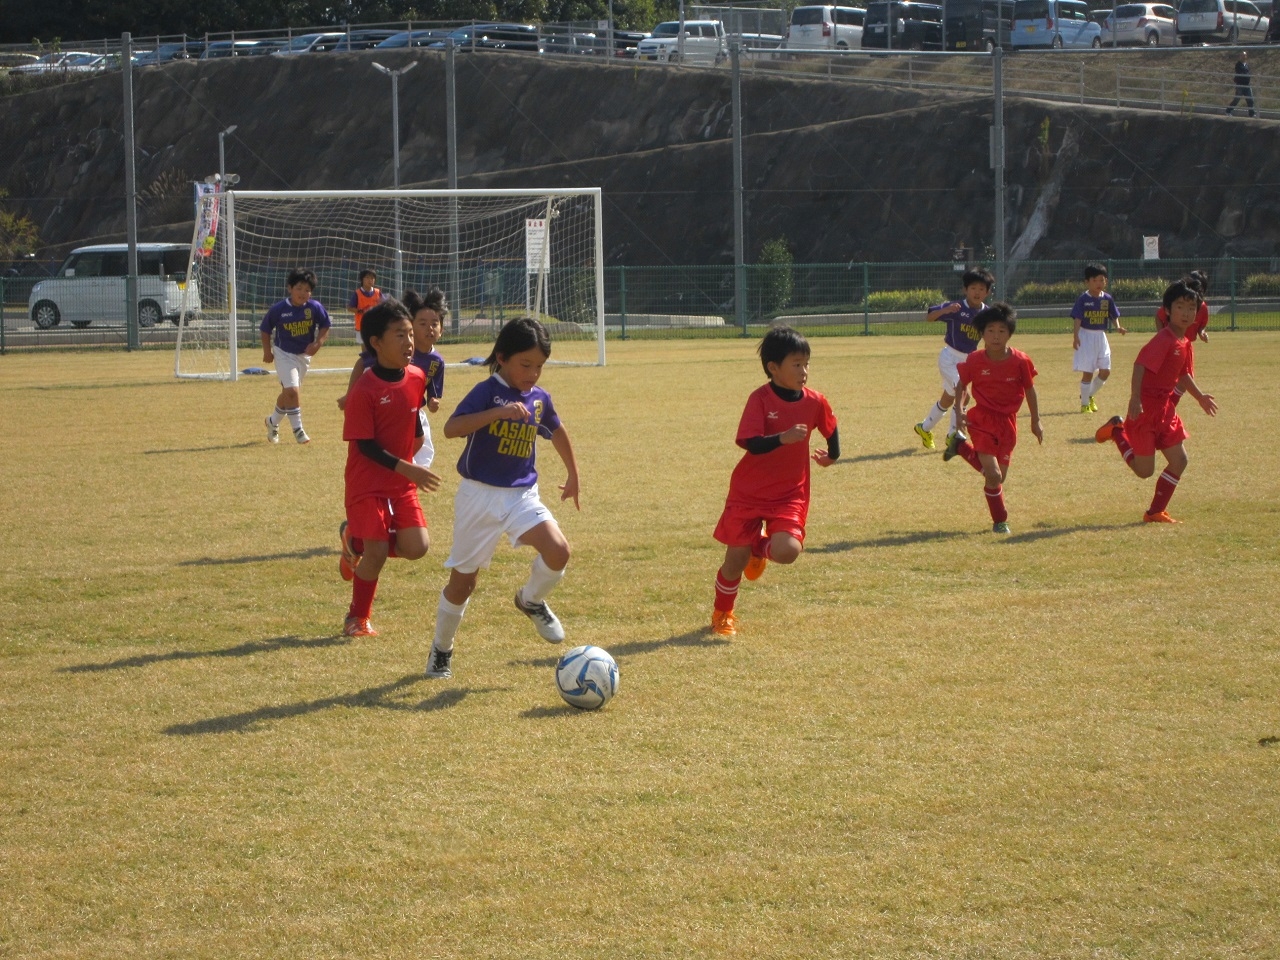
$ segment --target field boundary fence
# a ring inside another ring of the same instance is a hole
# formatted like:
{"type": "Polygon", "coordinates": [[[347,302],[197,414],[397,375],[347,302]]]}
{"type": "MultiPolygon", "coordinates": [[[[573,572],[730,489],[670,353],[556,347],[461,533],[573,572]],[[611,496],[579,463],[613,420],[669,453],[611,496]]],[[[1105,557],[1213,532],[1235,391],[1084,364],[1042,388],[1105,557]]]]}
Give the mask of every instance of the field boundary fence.
{"type": "MultiPolygon", "coordinates": [[[[937,332],[924,318],[928,306],[961,296],[961,279],[969,261],[758,264],[745,267],[746,310],[739,314],[734,301],[734,265],[611,266],[604,269],[606,335],[611,339],[680,339],[755,336],[772,324],[786,323],[812,336],[920,335],[937,332]]],[[[1099,260],[1109,269],[1109,287],[1125,319],[1141,331],[1152,317],[1165,287],[1194,268],[1208,273],[1212,331],[1280,331],[1280,258],[1213,260],[1099,260]]],[[[95,292],[90,278],[84,278],[79,322],[38,327],[36,305],[43,299],[38,284],[57,275],[59,264],[28,261],[0,265],[0,355],[37,350],[128,349],[132,341],[144,349],[173,349],[177,324],[162,318],[131,333],[118,294],[95,292]]],[[[1063,333],[1071,330],[1070,309],[1083,288],[1083,261],[1038,260],[1012,263],[999,272],[991,300],[1008,300],[1018,311],[1021,333],[1063,333]]],[[[334,319],[334,342],[354,342],[353,320],[345,305],[356,272],[322,281],[320,293],[334,319]]],[[[450,296],[455,315],[464,318],[493,310],[493,305],[450,296]]],[[[424,282],[447,282],[447,277],[423,278],[424,282]]],[[[510,315],[520,314],[519,304],[511,304],[510,315]]],[[[467,340],[445,337],[445,344],[467,340]]]]}

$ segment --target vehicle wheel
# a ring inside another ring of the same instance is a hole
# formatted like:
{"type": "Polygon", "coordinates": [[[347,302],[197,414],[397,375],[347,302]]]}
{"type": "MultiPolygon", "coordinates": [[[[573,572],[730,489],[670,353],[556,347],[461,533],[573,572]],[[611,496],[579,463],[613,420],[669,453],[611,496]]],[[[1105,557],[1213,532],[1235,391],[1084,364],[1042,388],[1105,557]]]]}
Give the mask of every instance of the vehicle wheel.
{"type": "Polygon", "coordinates": [[[993,53],[995,48],[995,41],[991,38],[987,38],[984,45],[984,48],[987,53],[993,53]]]}
{"type": "Polygon", "coordinates": [[[908,45],[908,49],[912,51],[923,51],[923,45],[922,41],[917,40],[908,45]]]}
{"type": "Polygon", "coordinates": [[[1051,45],[1053,49],[1062,49],[1063,43],[1061,35],[1056,35],[1053,39],[1051,45]]]}
{"type": "Polygon", "coordinates": [[[72,321],[72,326],[78,329],[83,329],[89,327],[92,321],[88,320],[84,320],[80,321],[72,321]]]}
{"type": "Polygon", "coordinates": [[[842,42],[838,43],[836,49],[843,51],[848,51],[849,48],[846,42],[840,41],[842,42]]]}
{"type": "Polygon", "coordinates": [[[1146,38],[1146,44],[1149,46],[1159,46],[1160,42],[1160,38],[1159,34],[1154,32],[1148,34],[1146,38]]]}
{"type": "Polygon", "coordinates": [[[1101,48],[1101,42],[1100,38],[1095,37],[1092,42],[1091,47],[1096,50],[1101,48]]]}
{"type": "Polygon", "coordinates": [[[152,327],[162,318],[161,311],[159,305],[153,301],[149,300],[144,300],[139,303],[138,308],[138,320],[139,326],[147,328],[152,327]]]}
{"type": "Polygon", "coordinates": [[[33,307],[31,313],[32,322],[39,330],[51,329],[60,323],[60,313],[56,305],[52,301],[43,300],[36,303],[33,307]]]}

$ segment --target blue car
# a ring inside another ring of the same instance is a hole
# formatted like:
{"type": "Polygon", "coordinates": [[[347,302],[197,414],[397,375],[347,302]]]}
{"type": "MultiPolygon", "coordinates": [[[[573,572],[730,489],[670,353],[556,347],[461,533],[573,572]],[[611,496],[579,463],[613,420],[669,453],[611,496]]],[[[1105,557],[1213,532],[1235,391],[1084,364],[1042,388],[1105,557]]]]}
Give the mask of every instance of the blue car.
{"type": "Polygon", "coordinates": [[[1101,26],[1090,18],[1088,5],[1082,0],[1016,0],[1010,37],[1011,46],[1015,48],[1101,48],[1101,26]]]}

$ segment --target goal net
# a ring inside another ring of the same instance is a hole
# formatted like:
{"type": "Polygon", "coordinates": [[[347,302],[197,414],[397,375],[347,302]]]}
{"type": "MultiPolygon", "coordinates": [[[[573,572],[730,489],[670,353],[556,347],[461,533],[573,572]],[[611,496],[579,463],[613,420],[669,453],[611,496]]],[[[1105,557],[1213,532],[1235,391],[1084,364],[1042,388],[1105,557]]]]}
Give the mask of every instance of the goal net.
{"type": "Polygon", "coordinates": [[[175,354],[176,377],[236,380],[242,370],[261,365],[259,324],[268,307],[287,295],[286,278],[294,268],[311,269],[319,282],[313,296],[324,305],[334,324],[326,347],[317,357],[311,372],[349,371],[355,353],[330,347],[358,343],[350,301],[362,269],[373,269],[385,295],[400,297],[406,289],[443,288],[451,310],[439,348],[451,364],[487,355],[499,329],[507,320],[528,315],[543,321],[552,336],[551,364],[604,365],[605,353],[600,189],[544,190],[444,190],[272,192],[232,190],[200,197],[175,354]]]}

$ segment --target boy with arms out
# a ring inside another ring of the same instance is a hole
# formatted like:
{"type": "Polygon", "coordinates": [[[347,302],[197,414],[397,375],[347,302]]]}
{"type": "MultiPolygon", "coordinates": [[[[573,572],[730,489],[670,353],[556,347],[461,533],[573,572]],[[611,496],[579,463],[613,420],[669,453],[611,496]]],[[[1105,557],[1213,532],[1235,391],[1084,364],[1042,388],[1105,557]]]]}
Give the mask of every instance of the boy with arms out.
{"type": "Polygon", "coordinates": [[[1118,333],[1122,335],[1128,332],[1119,321],[1120,313],[1114,300],[1106,290],[1108,275],[1106,267],[1096,263],[1087,265],[1083,273],[1088,289],[1079,296],[1071,312],[1073,320],[1073,370],[1081,373],[1080,394],[1081,402],[1080,413],[1097,412],[1095,397],[1110,376],[1111,354],[1106,334],[1109,326],[1113,322],[1118,333]]]}
{"type": "Polygon", "coordinates": [[[1176,410],[1173,390],[1180,388],[1193,396],[1208,415],[1216,416],[1217,406],[1213,396],[1201,392],[1190,372],[1191,353],[1185,335],[1194,324],[1200,300],[1199,290],[1180,280],[1165,290],[1163,305],[1169,317],[1169,325],[1158,332],[1140,351],[1134,364],[1127,418],[1113,417],[1096,432],[1098,443],[1114,442],[1125,462],[1138,477],[1148,479],[1155,473],[1155,453],[1158,448],[1166,460],[1166,468],[1157,480],[1153,499],[1143,518],[1147,523],[1178,523],[1167,512],[1167,506],[1188,464],[1188,458],[1183,444],[1188,434],[1176,410]]]}
{"type": "Polygon", "coordinates": [[[914,430],[926,449],[935,449],[933,429],[951,409],[949,435],[957,430],[956,414],[953,409],[957,387],[956,366],[978,347],[979,337],[972,320],[985,306],[985,300],[994,287],[994,277],[989,271],[979,268],[966,271],[963,276],[964,300],[945,302],[929,309],[925,319],[930,322],[943,321],[946,325],[943,348],[938,357],[938,366],[943,384],[942,395],[914,430]]]}
{"type": "Polygon", "coordinates": [[[260,324],[264,363],[275,363],[281,389],[273,413],[266,418],[267,438],[270,443],[279,443],[279,424],[287,415],[297,443],[302,444],[311,442],[302,425],[300,402],[300,386],[309,368],[311,359],[323,345],[329,334],[331,321],[323,305],[311,297],[317,283],[314,272],[300,268],[292,270],[287,279],[288,297],[269,308],[260,324]]]}
{"type": "Polygon", "coordinates": [[[975,351],[958,366],[957,433],[948,439],[944,461],[959,455],[985,477],[984,490],[995,533],[1008,534],[1010,530],[1003,495],[1003,483],[1009,471],[1011,455],[1017,439],[1016,416],[1025,399],[1031,421],[1031,431],[1042,445],[1043,435],[1038,409],[1038,398],[1033,382],[1037,372],[1031,359],[1020,351],[1007,346],[1016,328],[1016,314],[1008,304],[997,303],[979,313],[973,320],[985,348],[975,351]],[[966,415],[964,408],[969,391],[974,399],[974,407],[966,415]]]}
{"type": "Polygon", "coordinates": [[[376,359],[350,392],[344,415],[343,439],[349,442],[345,477],[346,520],[340,529],[342,548],[340,567],[343,577],[352,581],[353,598],[344,624],[344,636],[377,636],[369,620],[380,572],[388,557],[419,559],[427,553],[429,541],[425,518],[418,499],[417,488],[433,491],[439,488],[440,477],[411,461],[420,433],[418,411],[422,400],[425,377],[421,370],[410,363],[415,345],[408,309],[392,298],[367,311],[361,335],[376,359]]]}
{"type": "Polygon", "coordinates": [[[811,350],[806,338],[792,328],[781,326],[768,331],[757,350],[769,381],[750,395],[739,424],[735,444],[747,451],[732,473],[725,508],[713,534],[716,540],[726,545],[725,560],[716,575],[711,631],[718,636],[733,636],[737,633],[734,607],[741,579],[757,580],[770,560],[790,565],[802,554],[810,496],[809,436],[816,428],[828,441],[828,448],[813,451],[812,460],[825,468],[838,459],[840,452],[836,419],[825,397],[806,387],[811,350]]]}

